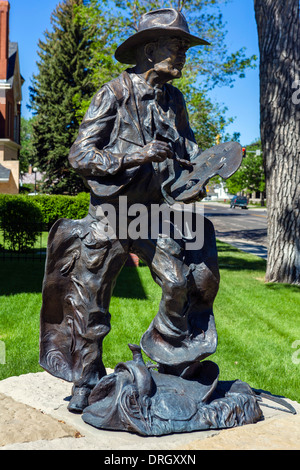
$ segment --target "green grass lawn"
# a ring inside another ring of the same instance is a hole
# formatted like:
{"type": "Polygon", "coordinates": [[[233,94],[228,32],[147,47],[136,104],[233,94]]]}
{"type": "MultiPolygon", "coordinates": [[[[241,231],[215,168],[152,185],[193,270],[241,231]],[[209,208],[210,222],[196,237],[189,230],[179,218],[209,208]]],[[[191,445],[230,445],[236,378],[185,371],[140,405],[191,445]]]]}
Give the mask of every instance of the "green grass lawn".
{"type": "MultiPolygon", "coordinates": [[[[295,341],[300,340],[300,288],[295,286],[264,283],[265,261],[257,257],[243,253],[227,244],[218,242],[221,282],[214,309],[219,339],[218,350],[210,359],[216,362],[220,369],[220,380],[233,380],[238,378],[247,382],[253,387],[291,398],[300,402],[300,364],[295,358],[299,357],[292,346],[295,341]]],[[[5,345],[5,364],[0,364],[0,379],[15,375],[43,370],[38,366],[39,313],[41,302],[41,290],[44,267],[44,261],[7,260],[0,263],[0,339],[5,345]]],[[[104,341],[104,362],[107,367],[114,367],[118,362],[132,359],[127,343],[139,343],[141,335],[146,329],[157,311],[162,291],[154,282],[147,267],[124,268],[118,280],[111,303],[112,329],[104,341]]]]}

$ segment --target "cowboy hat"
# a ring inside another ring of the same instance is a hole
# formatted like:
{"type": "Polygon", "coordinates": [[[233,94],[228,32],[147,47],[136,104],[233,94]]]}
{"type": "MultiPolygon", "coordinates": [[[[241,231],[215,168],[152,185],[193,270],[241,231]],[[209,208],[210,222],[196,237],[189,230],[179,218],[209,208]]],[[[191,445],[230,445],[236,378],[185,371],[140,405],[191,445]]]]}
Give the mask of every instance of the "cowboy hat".
{"type": "Polygon", "coordinates": [[[189,47],[200,45],[210,45],[208,42],[200,38],[190,34],[188,25],[186,20],[182,13],[172,8],[165,8],[148,12],[141,16],[137,32],[122,43],[117,49],[115,53],[115,57],[119,62],[127,64],[136,64],[135,52],[137,45],[156,39],[160,36],[168,36],[172,35],[189,40],[189,47]]]}

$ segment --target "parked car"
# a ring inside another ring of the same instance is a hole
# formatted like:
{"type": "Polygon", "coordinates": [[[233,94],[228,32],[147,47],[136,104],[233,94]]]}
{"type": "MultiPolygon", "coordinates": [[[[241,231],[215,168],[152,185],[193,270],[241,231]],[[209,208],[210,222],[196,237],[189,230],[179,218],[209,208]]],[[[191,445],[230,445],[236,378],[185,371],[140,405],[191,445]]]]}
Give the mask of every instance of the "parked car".
{"type": "Polygon", "coordinates": [[[240,207],[243,209],[247,209],[247,206],[248,202],[246,197],[240,196],[235,196],[231,199],[230,208],[240,207]]]}

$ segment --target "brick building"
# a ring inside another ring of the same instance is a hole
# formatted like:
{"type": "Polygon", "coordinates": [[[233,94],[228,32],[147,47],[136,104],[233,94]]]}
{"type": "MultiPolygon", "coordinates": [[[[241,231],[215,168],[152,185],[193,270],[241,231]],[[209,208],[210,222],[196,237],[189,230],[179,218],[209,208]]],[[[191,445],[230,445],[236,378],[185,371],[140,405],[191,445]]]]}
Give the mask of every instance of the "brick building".
{"type": "Polygon", "coordinates": [[[19,192],[19,162],[20,140],[20,125],[21,111],[22,87],[24,80],[20,73],[18,47],[17,43],[9,41],[9,14],[10,6],[9,1],[0,1],[0,193],[4,193],[15,194],[19,192]]]}

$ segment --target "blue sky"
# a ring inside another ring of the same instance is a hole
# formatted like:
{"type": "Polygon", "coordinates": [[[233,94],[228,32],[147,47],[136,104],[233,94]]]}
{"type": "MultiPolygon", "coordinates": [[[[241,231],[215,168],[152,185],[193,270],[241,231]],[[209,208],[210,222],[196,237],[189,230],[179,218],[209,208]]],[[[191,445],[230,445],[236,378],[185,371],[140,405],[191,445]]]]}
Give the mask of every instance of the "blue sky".
{"type": "MultiPolygon", "coordinates": [[[[32,74],[36,72],[37,50],[38,40],[43,38],[44,31],[50,28],[50,17],[59,0],[10,0],[10,40],[18,42],[19,46],[21,72],[25,80],[23,91],[22,113],[27,119],[31,115],[27,107],[28,102],[30,81],[32,74]]],[[[241,132],[241,145],[247,145],[259,137],[259,72],[257,63],[257,69],[246,71],[246,78],[237,80],[233,88],[225,87],[217,88],[212,92],[211,97],[214,101],[225,104],[228,108],[227,117],[235,117],[235,121],[226,130],[231,134],[235,132],[241,132]]],[[[257,33],[254,12],[253,0],[231,0],[227,5],[221,6],[224,19],[227,23],[227,43],[229,52],[237,50],[243,46],[247,47],[247,55],[259,54],[257,33]]]]}

